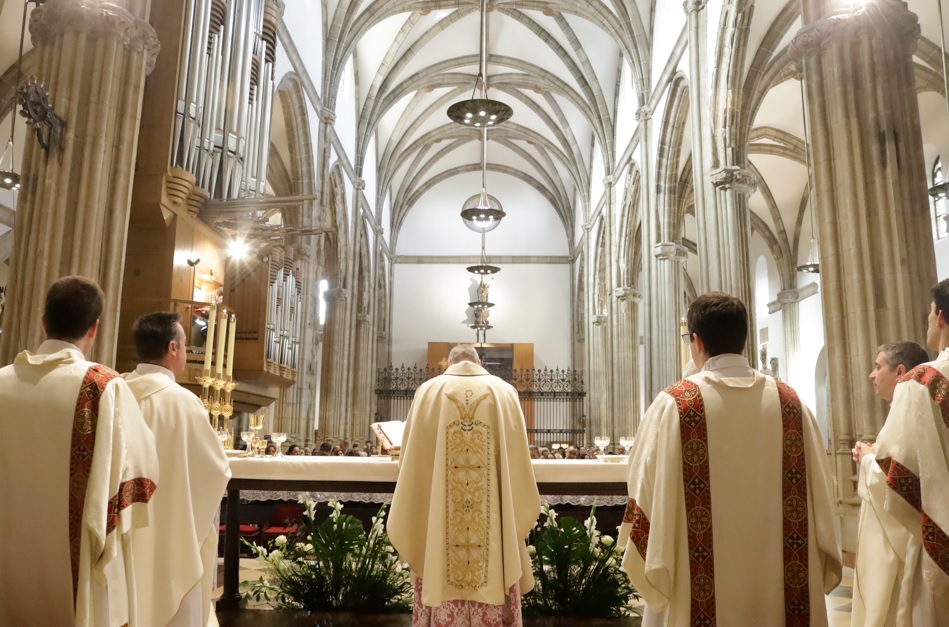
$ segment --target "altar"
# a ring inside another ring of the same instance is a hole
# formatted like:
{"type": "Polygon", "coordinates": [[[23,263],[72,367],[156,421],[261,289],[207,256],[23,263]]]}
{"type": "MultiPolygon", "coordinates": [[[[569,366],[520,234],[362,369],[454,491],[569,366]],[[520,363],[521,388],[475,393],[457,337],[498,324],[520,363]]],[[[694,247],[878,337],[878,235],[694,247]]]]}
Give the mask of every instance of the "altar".
{"type": "MultiPolygon", "coordinates": [[[[218,607],[234,607],[240,600],[238,575],[240,542],[239,544],[240,500],[295,500],[301,497],[322,501],[330,500],[389,503],[398,477],[399,463],[383,458],[343,457],[299,457],[277,458],[231,458],[230,463],[232,477],[227,488],[227,500],[224,563],[224,589],[218,607]]],[[[624,505],[627,498],[626,463],[603,463],[593,460],[531,460],[541,497],[553,504],[564,503],[579,505],[624,505]]]]}

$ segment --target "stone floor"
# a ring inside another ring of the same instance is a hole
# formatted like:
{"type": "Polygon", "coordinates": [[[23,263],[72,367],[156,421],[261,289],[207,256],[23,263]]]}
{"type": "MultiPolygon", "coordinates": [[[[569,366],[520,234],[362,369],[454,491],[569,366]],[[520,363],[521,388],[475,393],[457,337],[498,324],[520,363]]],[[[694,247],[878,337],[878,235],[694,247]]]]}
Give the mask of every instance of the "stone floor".
{"type": "MultiPolygon", "coordinates": [[[[408,614],[394,615],[370,615],[359,613],[348,614],[342,613],[323,614],[304,612],[291,612],[271,610],[267,606],[250,602],[245,609],[218,612],[217,616],[221,627],[267,627],[290,626],[351,627],[363,626],[410,627],[412,617],[408,614]]],[[[850,627],[853,570],[845,567],[841,584],[826,597],[829,627],[850,627]]],[[[524,618],[524,627],[566,627],[580,625],[587,627],[632,627],[639,624],[637,620],[611,619],[581,619],[571,618],[524,618]]],[[[261,575],[258,563],[252,559],[241,559],[240,581],[257,580],[261,575]]],[[[218,583],[223,582],[223,563],[219,567],[218,583]]],[[[218,597],[224,588],[219,587],[214,594],[218,597]]]]}

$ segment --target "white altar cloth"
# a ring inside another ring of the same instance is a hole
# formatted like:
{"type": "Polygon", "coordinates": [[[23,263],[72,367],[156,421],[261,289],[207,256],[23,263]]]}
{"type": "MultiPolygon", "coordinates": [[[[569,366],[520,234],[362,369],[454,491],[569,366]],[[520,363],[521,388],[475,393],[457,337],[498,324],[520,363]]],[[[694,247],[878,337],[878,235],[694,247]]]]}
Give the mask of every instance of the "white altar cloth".
{"type": "MultiPolygon", "coordinates": [[[[380,458],[309,456],[289,456],[282,458],[230,458],[232,479],[358,482],[394,482],[398,479],[399,462],[380,458]]],[[[626,483],[627,466],[623,463],[605,463],[594,460],[533,460],[532,464],[536,481],[541,484],[600,483],[626,483]]],[[[391,492],[368,493],[360,491],[309,492],[278,490],[241,490],[241,499],[245,501],[296,500],[302,497],[324,502],[331,500],[368,503],[391,503],[391,492]]],[[[543,496],[550,504],[594,505],[626,505],[626,495],[561,495],[543,496]]]]}

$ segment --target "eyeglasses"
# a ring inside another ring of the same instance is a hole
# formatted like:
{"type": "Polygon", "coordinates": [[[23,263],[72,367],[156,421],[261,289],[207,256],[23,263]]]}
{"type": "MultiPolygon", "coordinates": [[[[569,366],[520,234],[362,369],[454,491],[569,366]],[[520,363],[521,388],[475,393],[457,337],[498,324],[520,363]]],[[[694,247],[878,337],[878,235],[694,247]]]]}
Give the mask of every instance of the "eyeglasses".
{"type": "Polygon", "coordinates": [[[687,332],[681,334],[682,343],[687,345],[691,344],[692,338],[692,334],[687,332]]]}

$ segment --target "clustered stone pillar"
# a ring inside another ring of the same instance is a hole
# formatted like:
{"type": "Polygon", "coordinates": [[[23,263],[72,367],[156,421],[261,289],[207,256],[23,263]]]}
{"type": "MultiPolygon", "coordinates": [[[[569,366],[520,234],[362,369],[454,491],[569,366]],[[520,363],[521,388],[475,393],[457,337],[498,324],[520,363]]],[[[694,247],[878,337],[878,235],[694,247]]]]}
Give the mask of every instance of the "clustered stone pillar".
{"type": "Polygon", "coordinates": [[[928,292],[936,277],[913,59],[919,32],[918,18],[903,3],[891,0],[871,3],[855,10],[827,0],[802,1],[803,27],[789,46],[790,57],[803,64],[817,211],[826,347],[828,358],[834,462],[838,494],[844,509],[843,548],[853,550],[859,499],[856,495],[850,450],[855,439],[871,437],[878,432],[884,417],[866,375],[877,345],[892,340],[924,340],[922,321],[931,300],[928,292]]]}
{"type": "Polygon", "coordinates": [[[607,350],[609,327],[609,317],[604,314],[594,314],[591,318],[592,325],[590,346],[591,350],[589,376],[590,419],[589,423],[590,431],[589,435],[593,437],[610,434],[611,417],[608,410],[610,364],[607,350]]]}
{"type": "Polygon", "coordinates": [[[798,370],[798,359],[800,348],[800,292],[795,288],[778,292],[777,301],[781,307],[784,338],[784,349],[786,362],[784,370],[787,374],[781,378],[787,381],[794,388],[802,387],[809,382],[804,382],[802,374],[798,370]]]}
{"type": "MultiPolygon", "coordinates": [[[[693,184],[693,195],[698,241],[706,243],[709,214],[714,208],[714,197],[710,187],[709,166],[711,162],[711,127],[708,79],[707,42],[707,0],[688,0],[682,4],[687,16],[689,61],[689,113],[691,129],[693,184]]],[[[708,290],[709,280],[710,249],[706,246],[701,246],[698,251],[699,259],[699,277],[700,293],[708,290]]]]}
{"type": "Polygon", "coordinates": [[[642,412],[639,379],[639,349],[638,314],[639,304],[642,300],[642,294],[639,290],[629,287],[622,287],[614,291],[615,304],[614,309],[616,321],[616,336],[613,343],[613,354],[615,382],[613,388],[614,424],[617,436],[632,435],[636,432],[642,412]]]}
{"type": "Polygon", "coordinates": [[[106,304],[92,358],[109,364],[114,361],[133,171],[145,77],[154,66],[159,47],[157,36],[147,21],[148,12],[143,3],[118,0],[50,0],[34,9],[30,21],[36,77],[48,86],[51,106],[67,121],[63,147],[51,144],[48,155],[30,133],[23,156],[23,186],[16,213],[14,254],[0,351],[3,362],[8,364],[21,349],[35,349],[42,339],[41,318],[47,286],[64,275],[77,274],[97,280],[106,294],[106,304]]]}
{"type": "Polygon", "coordinates": [[[375,362],[373,353],[374,333],[372,318],[368,313],[359,313],[356,318],[354,373],[353,402],[352,406],[351,429],[352,437],[357,439],[368,437],[370,420],[372,414],[372,397],[374,380],[375,362]]]}
{"type": "Polygon", "coordinates": [[[653,246],[654,274],[651,278],[649,294],[649,315],[653,317],[652,336],[646,339],[647,346],[651,346],[651,357],[647,357],[651,374],[647,382],[646,396],[648,403],[664,389],[678,380],[682,373],[680,321],[683,315],[683,282],[684,264],[687,257],[687,249],[681,245],[673,242],[663,242],[653,246]]]}
{"type": "Polygon", "coordinates": [[[322,437],[341,438],[349,437],[351,403],[349,381],[347,329],[349,325],[350,291],[340,288],[332,288],[323,293],[326,304],[326,323],[323,341],[320,396],[320,432],[322,437]]]}
{"type": "Polygon", "coordinates": [[[712,184],[716,190],[716,210],[711,221],[707,222],[706,241],[698,243],[701,249],[704,245],[711,249],[708,290],[725,292],[739,298],[748,309],[749,330],[745,353],[751,364],[755,364],[757,339],[755,331],[753,287],[750,260],[751,220],[748,200],[758,187],[753,174],[748,170],[734,166],[724,166],[713,171],[711,175],[712,184]]]}

